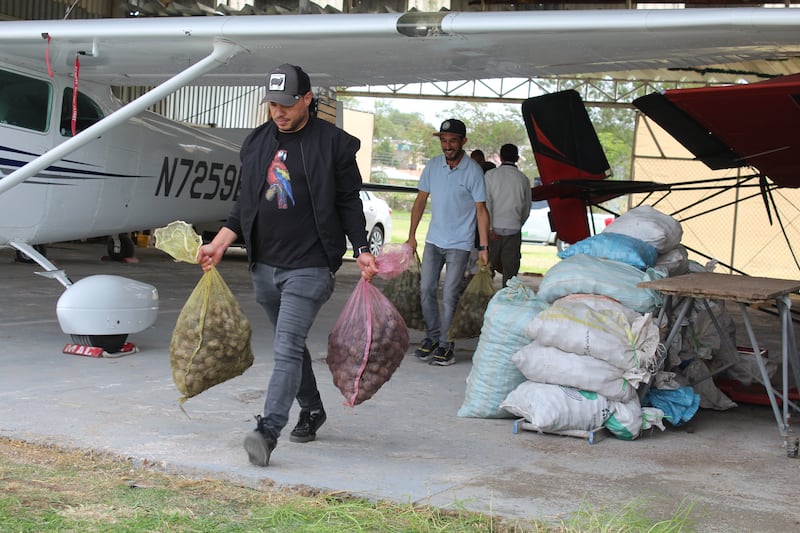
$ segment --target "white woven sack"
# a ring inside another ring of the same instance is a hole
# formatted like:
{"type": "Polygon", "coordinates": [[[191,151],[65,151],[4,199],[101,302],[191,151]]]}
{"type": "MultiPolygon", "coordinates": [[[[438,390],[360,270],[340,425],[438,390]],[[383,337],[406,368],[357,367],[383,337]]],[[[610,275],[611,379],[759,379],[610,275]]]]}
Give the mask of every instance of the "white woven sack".
{"type": "Polygon", "coordinates": [[[554,347],[544,346],[534,341],[512,355],[511,359],[523,375],[530,381],[568,386],[583,390],[597,392],[610,400],[625,401],[632,399],[636,394],[638,384],[649,379],[649,373],[639,369],[621,370],[605,362],[593,357],[566,352],[554,347]]]}
{"type": "Polygon", "coordinates": [[[643,425],[643,419],[641,406],[638,396],[626,402],[610,402],[611,415],[605,422],[604,426],[619,439],[626,440],[633,440],[639,436],[643,425]]]}
{"type": "Polygon", "coordinates": [[[643,205],[630,210],[617,218],[602,231],[604,232],[619,233],[637,238],[652,245],[661,254],[673,249],[681,242],[683,230],[679,222],[672,217],[663,213],[648,205],[643,205]]]}
{"type": "Polygon", "coordinates": [[[679,244],[674,248],[659,255],[656,261],[656,268],[664,269],[669,277],[685,274],[689,272],[689,265],[688,252],[684,246],[679,244]]]}
{"type": "Polygon", "coordinates": [[[641,407],[638,397],[626,402],[609,402],[610,415],[603,425],[618,438],[625,440],[633,440],[639,436],[642,430],[647,430],[654,426],[664,431],[663,418],[664,414],[662,410],[654,407],[641,407]]]}
{"type": "Polygon", "coordinates": [[[601,395],[569,387],[525,381],[513,390],[500,405],[515,416],[523,418],[538,430],[545,432],[553,432],[571,430],[589,431],[601,427],[610,413],[608,400],[601,395]]]}
{"type": "Polygon", "coordinates": [[[564,351],[596,358],[606,362],[622,370],[633,368],[640,368],[655,371],[656,350],[660,341],[659,330],[649,313],[644,315],[634,314],[635,318],[631,318],[631,312],[619,303],[611,301],[604,303],[605,309],[598,311],[580,299],[566,297],[554,301],[550,307],[535,317],[528,327],[526,333],[541,345],[556,347],[564,351]]]}
{"type": "Polygon", "coordinates": [[[592,309],[599,312],[606,312],[606,311],[622,313],[629,322],[643,315],[642,314],[623,305],[618,301],[610,297],[602,295],[577,293],[564,296],[556,301],[574,301],[579,302],[592,309]]]}

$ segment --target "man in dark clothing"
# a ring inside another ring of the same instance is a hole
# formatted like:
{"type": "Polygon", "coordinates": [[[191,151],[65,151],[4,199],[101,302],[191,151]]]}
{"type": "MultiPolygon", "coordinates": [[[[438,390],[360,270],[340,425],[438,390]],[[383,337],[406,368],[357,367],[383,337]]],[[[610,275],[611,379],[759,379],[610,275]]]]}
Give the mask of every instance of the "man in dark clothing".
{"type": "Polygon", "coordinates": [[[345,236],[352,243],[357,263],[365,278],[371,279],[377,271],[374,258],[369,252],[362,204],[359,195],[362,181],[356,162],[359,140],[333,125],[312,115],[309,108],[313,101],[310,79],[300,67],[284,64],[268,73],[266,95],[263,102],[268,102],[271,120],[257,128],[245,139],[240,152],[242,164],[240,193],[223,227],[210,243],[199,248],[198,260],[205,271],[219,263],[226,249],[239,237],[244,238],[257,302],[263,307],[274,328],[274,367],[267,391],[262,415],[256,415],[257,428],[245,437],[244,445],[251,463],[266,467],[296,397],[301,410],[299,420],[289,436],[292,442],[312,442],[326,417],[306,343],[308,333],[319,310],[331,295],[346,246],[345,236]]]}

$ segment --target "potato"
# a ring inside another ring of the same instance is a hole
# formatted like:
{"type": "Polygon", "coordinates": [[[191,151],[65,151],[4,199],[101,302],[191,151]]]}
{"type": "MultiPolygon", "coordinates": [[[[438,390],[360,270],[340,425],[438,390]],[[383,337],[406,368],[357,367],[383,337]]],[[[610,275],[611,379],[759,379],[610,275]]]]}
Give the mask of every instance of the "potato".
{"type": "Polygon", "coordinates": [[[345,405],[354,406],[372,397],[383,384],[388,381],[401,362],[409,345],[408,329],[398,311],[387,298],[371,284],[362,279],[352,294],[329,336],[327,362],[332,373],[334,382],[345,398],[345,405]],[[369,306],[364,305],[364,298],[369,298],[369,306]],[[366,310],[367,306],[373,312],[368,316],[366,310]],[[369,327],[372,331],[368,337],[369,327]]]}
{"type": "Polygon", "coordinates": [[[383,293],[392,303],[396,308],[408,328],[420,330],[425,330],[425,324],[420,299],[420,278],[419,265],[415,268],[410,268],[398,276],[386,282],[383,288],[383,293]]]}
{"type": "Polygon", "coordinates": [[[239,375],[252,365],[254,358],[250,343],[251,326],[235,298],[215,268],[204,274],[185,304],[176,323],[170,345],[170,356],[173,378],[177,388],[183,395],[182,402],[217,384],[239,375]]]}
{"type": "Polygon", "coordinates": [[[490,301],[496,292],[492,282],[491,275],[487,267],[481,267],[476,275],[472,279],[460,298],[448,332],[449,339],[476,337],[480,335],[485,312],[490,301]]]}

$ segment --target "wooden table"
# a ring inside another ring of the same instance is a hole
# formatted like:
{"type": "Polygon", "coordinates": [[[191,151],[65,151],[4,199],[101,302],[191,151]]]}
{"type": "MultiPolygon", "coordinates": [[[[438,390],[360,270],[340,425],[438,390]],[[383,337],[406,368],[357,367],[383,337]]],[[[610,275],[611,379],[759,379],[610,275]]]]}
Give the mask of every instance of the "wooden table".
{"type": "Polygon", "coordinates": [[[748,313],[748,305],[776,302],[781,323],[782,357],[782,390],[780,394],[771,383],[761,356],[756,356],[762,382],[767,392],[780,433],[786,439],[795,438],[789,424],[789,405],[800,411],[797,405],[793,405],[789,400],[788,371],[792,370],[795,382],[800,386],[800,368],[794,332],[790,314],[791,302],[789,295],[800,290],[800,281],[705,272],[682,275],[638,283],[638,287],[659,290],[665,297],[662,313],[671,306],[673,296],[684,298],[677,316],[664,343],[668,349],[695,300],[703,301],[723,341],[727,340],[708,304],[708,300],[719,300],[735,302],[740,305],[742,316],[754,354],[761,353],[748,313]],[[776,396],[781,397],[783,410],[779,408],[776,396]]]}

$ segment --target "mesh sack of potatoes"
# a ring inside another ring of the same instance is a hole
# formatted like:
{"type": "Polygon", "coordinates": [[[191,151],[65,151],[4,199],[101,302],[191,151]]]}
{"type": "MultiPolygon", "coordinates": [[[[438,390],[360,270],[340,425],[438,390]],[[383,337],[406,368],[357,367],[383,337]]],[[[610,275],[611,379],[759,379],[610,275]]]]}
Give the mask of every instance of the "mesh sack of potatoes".
{"type": "Polygon", "coordinates": [[[403,318],[408,328],[418,330],[426,330],[422,309],[420,295],[421,264],[418,254],[414,250],[414,260],[409,264],[408,269],[396,277],[386,282],[382,292],[392,303],[403,318]]]}
{"type": "MultiPolygon", "coordinates": [[[[182,394],[181,403],[213,386],[240,375],[253,364],[254,358],[251,345],[251,326],[235,297],[216,268],[212,267],[202,275],[180,312],[173,333],[170,345],[170,358],[173,380],[178,390],[182,394]]],[[[189,224],[179,221],[154,231],[156,247],[168,253],[177,260],[194,264],[201,241],[189,224]]]]}
{"type": "Polygon", "coordinates": [[[332,374],[334,383],[344,396],[346,405],[352,407],[370,399],[391,376],[399,366],[409,345],[408,329],[402,317],[392,303],[375,287],[362,277],[351,294],[329,336],[326,361],[332,374]]]}
{"type": "Polygon", "coordinates": [[[469,283],[460,298],[452,319],[447,338],[452,339],[477,337],[480,335],[485,313],[489,302],[497,291],[492,282],[492,276],[488,265],[479,265],[478,271],[469,283]]]}

